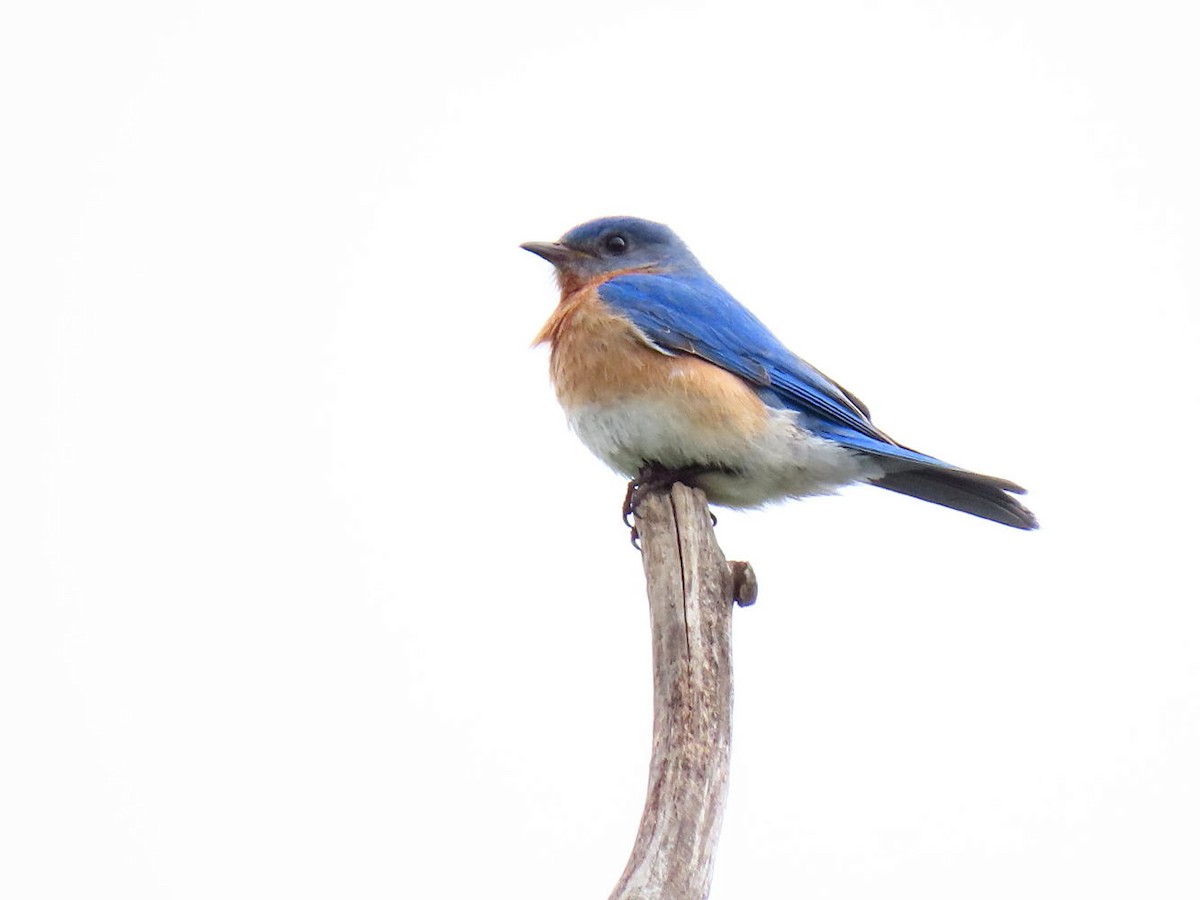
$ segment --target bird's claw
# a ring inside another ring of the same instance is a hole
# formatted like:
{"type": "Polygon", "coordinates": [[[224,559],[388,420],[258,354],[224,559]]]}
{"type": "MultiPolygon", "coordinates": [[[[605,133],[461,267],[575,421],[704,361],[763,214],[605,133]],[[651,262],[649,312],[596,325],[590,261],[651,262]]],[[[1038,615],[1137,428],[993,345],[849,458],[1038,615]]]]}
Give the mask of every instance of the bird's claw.
{"type": "Polygon", "coordinates": [[[638,491],[641,475],[647,470],[643,469],[638,478],[631,479],[628,483],[622,509],[623,516],[622,520],[627,527],[634,528],[634,526],[630,519],[635,513],[640,501],[636,496],[638,491]]]}
{"type": "Polygon", "coordinates": [[[636,522],[630,520],[636,518],[637,509],[653,487],[657,486],[662,476],[662,470],[648,464],[640,469],[637,477],[629,481],[627,487],[622,509],[623,514],[622,520],[625,525],[630,528],[630,537],[631,543],[636,550],[641,550],[636,522]]]}
{"type": "MultiPolygon", "coordinates": [[[[698,465],[690,466],[680,469],[670,469],[654,464],[647,464],[640,469],[637,476],[629,481],[622,508],[622,521],[630,529],[632,545],[640,551],[639,536],[635,520],[638,508],[649,494],[665,489],[678,482],[690,485],[695,477],[709,471],[709,467],[698,465]]],[[[709,510],[713,526],[717,525],[717,517],[709,510]]]]}

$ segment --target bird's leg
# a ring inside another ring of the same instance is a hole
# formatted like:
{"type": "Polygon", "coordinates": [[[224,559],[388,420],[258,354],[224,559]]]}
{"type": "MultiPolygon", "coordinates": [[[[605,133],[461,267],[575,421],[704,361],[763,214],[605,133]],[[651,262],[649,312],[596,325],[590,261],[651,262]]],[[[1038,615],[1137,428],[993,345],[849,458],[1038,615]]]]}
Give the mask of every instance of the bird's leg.
{"type": "MultiPolygon", "coordinates": [[[[714,471],[712,467],[698,464],[677,469],[671,469],[656,463],[646,463],[639,471],[637,477],[629,481],[623,505],[623,522],[631,531],[631,541],[639,550],[637,526],[629,518],[635,516],[640,503],[651,493],[665,490],[678,482],[690,485],[697,476],[714,471]]],[[[714,526],[717,518],[712,516],[714,526]]]]}

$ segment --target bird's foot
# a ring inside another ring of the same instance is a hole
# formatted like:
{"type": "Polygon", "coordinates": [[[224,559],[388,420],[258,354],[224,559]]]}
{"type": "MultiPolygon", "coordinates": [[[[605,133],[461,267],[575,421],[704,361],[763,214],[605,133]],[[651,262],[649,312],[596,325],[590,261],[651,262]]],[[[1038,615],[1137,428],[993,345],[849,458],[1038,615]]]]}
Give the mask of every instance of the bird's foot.
{"type": "MultiPolygon", "coordinates": [[[[673,470],[657,464],[647,464],[640,469],[638,475],[628,483],[622,510],[624,524],[630,528],[631,544],[640,550],[638,530],[635,523],[631,521],[631,517],[635,517],[639,506],[649,494],[666,490],[676,483],[691,485],[697,476],[713,471],[712,467],[701,465],[693,465],[673,470]]],[[[710,513],[714,526],[717,518],[710,513]]]]}

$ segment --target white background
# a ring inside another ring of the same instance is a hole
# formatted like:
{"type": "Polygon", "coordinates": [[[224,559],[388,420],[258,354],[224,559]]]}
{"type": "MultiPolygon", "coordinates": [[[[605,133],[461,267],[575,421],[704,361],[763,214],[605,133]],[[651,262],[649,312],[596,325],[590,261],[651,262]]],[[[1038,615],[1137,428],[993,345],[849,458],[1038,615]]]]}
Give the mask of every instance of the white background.
{"type": "Polygon", "coordinates": [[[869,488],[763,511],[720,514],[724,550],[757,566],[761,602],[736,614],[734,763],[713,898],[1196,898],[1200,892],[1200,594],[1195,585],[1200,264],[1200,16],[1191,2],[552,3],[12,3],[0,23],[0,388],[3,404],[0,480],[0,895],[9,898],[606,897],[633,843],[649,749],[649,645],[640,565],[617,518],[623,485],[568,434],[531,338],[556,301],[548,265],[516,248],[602,214],[636,214],[672,224],[716,276],[799,353],[867,400],[882,428],[921,450],[1026,484],[1044,530],[1024,534],[869,488]]]}

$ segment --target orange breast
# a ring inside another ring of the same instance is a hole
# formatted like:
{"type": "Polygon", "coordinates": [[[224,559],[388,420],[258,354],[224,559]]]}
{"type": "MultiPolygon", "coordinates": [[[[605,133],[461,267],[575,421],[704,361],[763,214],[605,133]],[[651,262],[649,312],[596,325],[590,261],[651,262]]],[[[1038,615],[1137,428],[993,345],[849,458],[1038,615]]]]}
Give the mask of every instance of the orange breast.
{"type": "Polygon", "coordinates": [[[566,297],[540,331],[536,343],[551,343],[551,377],[560,402],[569,412],[591,405],[607,406],[647,400],[671,405],[699,430],[748,435],[760,432],[765,427],[769,412],[752,388],[741,378],[699,358],[684,354],[672,356],[655,349],[631,322],[609,310],[591,286],[566,297]]]}

